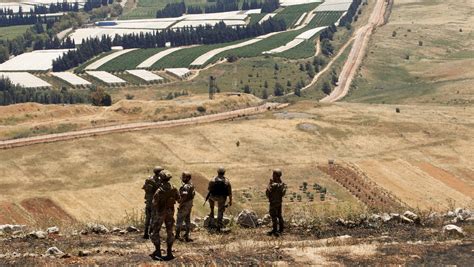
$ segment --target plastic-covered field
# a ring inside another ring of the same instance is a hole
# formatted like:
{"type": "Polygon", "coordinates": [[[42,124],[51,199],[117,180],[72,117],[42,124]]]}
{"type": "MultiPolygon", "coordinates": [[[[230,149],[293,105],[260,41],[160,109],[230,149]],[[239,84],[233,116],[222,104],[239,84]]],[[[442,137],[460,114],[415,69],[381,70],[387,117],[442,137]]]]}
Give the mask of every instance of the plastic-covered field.
{"type": "Polygon", "coordinates": [[[103,71],[86,71],[87,74],[107,84],[117,84],[126,83],[126,81],[122,79],[107,72],[103,71]]]}
{"type": "Polygon", "coordinates": [[[245,46],[258,42],[262,39],[260,38],[256,38],[236,44],[212,50],[200,56],[193,61],[190,65],[193,66],[201,66],[203,65],[215,56],[225,51],[245,46]]]}
{"type": "Polygon", "coordinates": [[[307,4],[314,3],[323,2],[323,0],[280,0],[280,5],[283,6],[289,6],[296,5],[307,4]]]}
{"type": "Polygon", "coordinates": [[[191,71],[187,68],[168,68],[164,70],[166,71],[166,72],[172,75],[182,79],[185,78],[191,74],[191,71]]]}
{"type": "Polygon", "coordinates": [[[160,81],[164,80],[162,77],[156,74],[146,70],[141,69],[138,69],[134,70],[126,70],[126,72],[147,82],[160,81]]]}
{"type": "Polygon", "coordinates": [[[174,47],[176,48],[172,48],[161,51],[150,57],[138,65],[137,68],[149,68],[153,66],[153,64],[162,58],[176,51],[183,49],[183,47],[174,47]]]}
{"type": "Polygon", "coordinates": [[[349,8],[352,2],[352,0],[327,0],[316,8],[316,11],[347,11],[349,8]]]}
{"type": "Polygon", "coordinates": [[[120,35],[120,36],[128,34],[151,33],[155,30],[145,29],[119,29],[111,27],[91,27],[89,28],[81,28],[74,31],[69,37],[74,40],[75,44],[81,44],[84,39],[91,38],[102,37],[103,35],[107,35],[113,39],[116,35],[120,35]]]}
{"type": "Polygon", "coordinates": [[[225,23],[228,26],[242,26],[247,24],[244,20],[184,20],[175,24],[171,27],[172,29],[188,27],[194,27],[210,25],[213,26],[221,22],[221,21],[225,23]]]}
{"type": "Polygon", "coordinates": [[[0,72],[0,77],[8,78],[13,84],[17,84],[26,88],[38,88],[51,87],[51,85],[50,84],[31,74],[27,72],[0,72]]]}
{"type": "Polygon", "coordinates": [[[109,61],[120,56],[135,50],[138,50],[135,48],[131,49],[126,49],[115,52],[104,57],[92,63],[84,68],[87,70],[95,70],[97,69],[108,62],[109,61]]]}
{"type": "Polygon", "coordinates": [[[314,37],[317,33],[326,28],[326,26],[322,26],[324,27],[319,27],[305,31],[297,36],[291,41],[281,46],[268,51],[262,52],[265,54],[271,54],[280,53],[291,49],[297,46],[305,41],[309,40],[314,37]]]}
{"type": "Polygon", "coordinates": [[[302,14],[299,18],[294,25],[295,27],[300,25],[303,21],[303,20],[307,14],[307,12],[306,12],[302,14]]]}
{"type": "Polygon", "coordinates": [[[60,79],[71,85],[76,86],[83,86],[90,85],[92,84],[88,81],[80,77],[73,73],[67,72],[52,72],[51,75],[60,79]]]}
{"type": "Polygon", "coordinates": [[[37,50],[30,52],[21,54],[1,64],[0,65],[0,71],[46,71],[52,69],[52,64],[53,60],[57,59],[70,49],[56,49],[54,50],[37,50]]]}

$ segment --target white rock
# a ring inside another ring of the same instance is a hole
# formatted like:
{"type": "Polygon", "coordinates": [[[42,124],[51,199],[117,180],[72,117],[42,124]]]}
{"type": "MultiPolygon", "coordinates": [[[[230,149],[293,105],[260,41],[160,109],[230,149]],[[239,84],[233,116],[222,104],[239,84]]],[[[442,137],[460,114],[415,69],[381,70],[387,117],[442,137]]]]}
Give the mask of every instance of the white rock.
{"type": "Polygon", "coordinates": [[[414,221],[415,221],[419,220],[419,216],[416,214],[410,211],[406,211],[403,215],[404,216],[414,221]]]}
{"type": "Polygon", "coordinates": [[[47,249],[46,254],[49,255],[53,255],[53,256],[65,254],[63,252],[56,247],[51,247],[47,249]]]}
{"type": "Polygon", "coordinates": [[[404,223],[408,223],[410,224],[415,222],[411,219],[403,215],[400,216],[400,221],[404,223]]]}
{"type": "Polygon", "coordinates": [[[7,224],[3,225],[0,225],[0,232],[9,233],[11,233],[15,231],[21,231],[27,226],[23,225],[16,225],[7,224]]]}
{"type": "Polygon", "coordinates": [[[450,234],[459,236],[464,237],[465,235],[465,233],[462,228],[452,224],[448,224],[450,225],[446,225],[442,228],[442,232],[445,234],[450,234]]]}
{"type": "Polygon", "coordinates": [[[269,225],[272,221],[271,216],[269,214],[265,214],[262,218],[262,225],[267,226],[265,225],[269,225]]]}
{"type": "Polygon", "coordinates": [[[248,210],[242,210],[237,217],[237,224],[243,227],[250,228],[256,228],[258,225],[258,217],[255,212],[248,210]]]}
{"type": "Polygon", "coordinates": [[[458,208],[455,209],[454,212],[456,215],[462,214],[464,211],[463,209],[458,207],[458,208]]]}
{"type": "Polygon", "coordinates": [[[109,231],[104,225],[98,224],[91,223],[87,224],[87,229],[92,232],[98,234],[105,234],[109,232],[109,231]]]}
{"type": "Polygon", "coordinates": [[[59,233],[59,228],[56,226],[52,227],[47,228],[46,232],[49,234],[55,234],[59,233]]]}
{"type": "Polygon", "coordinates": [[[28,234],[29,237],[31,237],[39,239],[45,239],[47,237],[47,233],[43,231],[33,231],[28,234]]]}
{"type": "Polygon", "coordinates": [[[137,227],[132,226],[128,226],[126,230],[128,232],[139,232],[139,229],[135,228],[137,227]]]}

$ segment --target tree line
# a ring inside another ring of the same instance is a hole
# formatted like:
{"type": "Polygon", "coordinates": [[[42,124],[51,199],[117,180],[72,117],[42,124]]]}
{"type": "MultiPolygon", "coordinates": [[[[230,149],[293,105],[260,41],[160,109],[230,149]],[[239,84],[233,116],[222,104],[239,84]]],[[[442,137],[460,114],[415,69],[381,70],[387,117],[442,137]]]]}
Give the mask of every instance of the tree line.
{"type": "Polygon", "coordinates": [[[230,42],[258,36],[272,32],[283,31],[287,29],[284,20],[272,18],[260,24],[247,25],[243,27],[228,27],[223,21],[214,26],[206,25],[207,26],[190,27],[174,30],[169,29],[164,31],[151,33],[130,34],[121,36],[116,35],[112,43],[115,46],[122,46],[125,48],[147,48],[164,47],[169,42],[174,47],[195,44],[212,44],[230,42]]]}
{"type": "Polygon", "coordinates": [[[346,27],[350,27],[351,24],[356,14],[359,7],[362,2],[362,0],[353,0],[346,14],[342,17],[341,18],[339,22],[339,26],[346,27]]]}
{"type": "Polygon", "coordinates": [[[279,6],[279,0],[265,0],[261,1],[253,0],[244,0],[239,10],[239,0],[218,0],[213,4],[204,6],[204,10],[201,6],[186,6],[185,2],[173,3],[169,3],[162,9],[157,11],[156,16],[158,18],[175,17],[179,17],[186,13],[191,14],[214,13],[231,11],[242,10],[256,9],[261,8],[263,13],[269,13],[275,11],[279,6]]]}
{"type": "Polygon", "coordinates": [[[84,5],[84,11],[88,12],[95,8],[99,8],[103,6],[107,6],[113,4],[114,1],[112,0],[87,0],[84,5]]]}
{"type": "Polygon", "coordinates": [[[41,14],[45,14],[65,12],[78,12],[79,10],[79,6],[78,2],[71,3],[65,2],[59,2],[55,3],[52,3],[48,5],[34,5],[33,9],[32,9],[27,12],[23,12],[23,10],[22,6],[19,6],[19,9],[17,13],[13,9],[9,8],[4,8],[0,9],[0,15],[13,15],[17,14],[20,15],[36,14],[37,15],[41,14]]]}
{"type": "Polygon", "coordinates": [[[7,105],[19,103],[32,102],[47,104],[66,104],[87,103],[91,102],[91,93],[86,90],[67,90],[65,87],[60,90],[50,89],[27,88],[14,84],[7,78],[0,76],[0,105],[7,105]]]}
{"type": "Polygon", "coordinates": [[[75,67],[104,52],[111,51],[112,43],[112,39],[108,36],[105,35],[101,38],[92,38],[84,40],[80,46],[75,50],[71,50],[64,54],[60,57],[53,61],[53,71],[55,72],[64,71],[75,67]]]}

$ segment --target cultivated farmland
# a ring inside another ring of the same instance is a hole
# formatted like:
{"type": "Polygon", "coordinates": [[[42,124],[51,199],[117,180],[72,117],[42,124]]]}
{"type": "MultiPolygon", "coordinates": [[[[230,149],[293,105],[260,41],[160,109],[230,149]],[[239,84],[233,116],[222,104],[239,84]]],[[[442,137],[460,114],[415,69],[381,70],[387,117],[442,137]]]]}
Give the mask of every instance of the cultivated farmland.
{"type": "Polygon", "coordinates": [[[56,50],[36,50],[32,52],[24,53],[13,58],[1,64],[0,65],[0,71],[47,71],[52,69],[52,64],[53,60],[57,59],[70,49],[58,49],[56,50]]]}
{"type": "Polygon", "coordinates": [[[156,54],[165,51],[166,48],[149,48],[147,49],[138,49],[125,54],[123,54],[109,61],[101,66],[98,70],[111,71],[121,71],[129,69],[140,68],[140,64],[152,57],[156,54]]]}
{"type": "Polygon", "coordinates": [[[275,16],[275,18],[279,18],[284,19],[289,29],[290,28],[301,18],[301,16],[305,13],[309,14],[309,11],[313,10],[321,3],[312,3],[308,4],[296,5],[288,6],[286,7],[275,16]]]}
{"type": "Polygon", "coordinates": [[[95,70],[99,68],[103,65],[112,60],[123,55],[138,49],[122,49],[124,50],[117,51],[110,54],[90,64],[85,67],[85,70],[95,70]]]}
{"type": "Polygon", "coordinates": [[[126,70],[126,72],[138,78],[147,82],[150,82],[163,81],[164,79],[158,75],[149,71],[140,69],[136,69],[138,70],[126,70]]]}
{"type": "Polygon", "coordinates": [[[87,74],[109,85],[126,83],[126,81],[122,80],[122,79],[107,72],[103,71],[86,71],[87,74]]]}
{"type": "Polygon", "coordinates": [[[39,88],[50,87],[52,86],[48,83],[27,72],[0,72],[0,77],[5,77],[9,79],[13,84],[17,84],[26,88],[39,88]]]}
{"type": "Polygon", "coordinates": [[[91,83],[84,79],[80,77],[75,74],[68,72],[52,72],[51,75],[60,79],[64,81],[70,85],[75,86],[84,86],[91,85],[91,83]]]}

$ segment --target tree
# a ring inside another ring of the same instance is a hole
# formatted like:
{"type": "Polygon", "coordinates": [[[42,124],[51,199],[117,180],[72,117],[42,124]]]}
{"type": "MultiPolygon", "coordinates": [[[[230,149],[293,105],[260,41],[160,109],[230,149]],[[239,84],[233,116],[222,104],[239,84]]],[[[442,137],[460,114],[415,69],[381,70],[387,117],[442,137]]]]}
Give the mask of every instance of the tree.
{"type": "Polygon", "coordinates": [[[287,83],[287,87],[291,87],[292,84],[290,80],[288,80],[287,83]]]}
{"type": "Polygon", "coordinates": [[[269,86],[267,81],[265,79],[264,84],[264,88],[268,88],[269,86]]]}
{"type": "Polygon", "coordinates": [[[284,90],[283,86],[279,83],[278,82],[275,84],[274,91],[274,96],[282,96],[284,94],[284,90]]]}
{"type": "Polygon", "coordinates": [[[251,89],[249,85],[245,85],[243,89],[243,92],[247,94],[250,94],[251,93],[251,89]]]}
{"type": "Polygon", "coordinates": [[[112,102],[111,96],[107,93],[101,88],[93,88],[91,94],[91,101],[93,105],[98,106],[109,106],[113,103],[112,102]]]}
{"type": "Polygon", "coordinates": [[[299,97],[301,96],[301,89],[297,87],[295,87],[294,92],[295,95],[299,97]]]}
{"type": "Polygon", "coordinates": [[[9,53],[8,48],[2,45],[0,45],[0,63],[2,63],[8,60],[9,58],[9,53]]]}
{"type": "Polygon", "coordinates": [[[279,70],[279,66],[276,62],[274,65],[274,70],[277,71],[279,70]]]}
{"type": "Polygon", "coordinates": [[[307,66],[307,73],[310,78],[313,78],[315,75],[315,71],[313,65],[309,64],[307,66]]]}
{"type": "Polygon", "coordinates": [[[331,92],[331,87],[328,81],[325,81],[322,86],[322,91],[327,95],[329,95],[331,92]]]}
{"type": "Polygon", "coordinates": [[[262,99],[268,99],[268,92],[266,88],[264,90],[263,88],[262,95],[262,99]]]}

